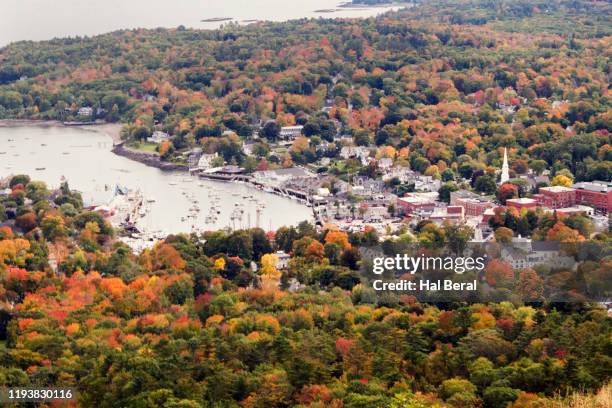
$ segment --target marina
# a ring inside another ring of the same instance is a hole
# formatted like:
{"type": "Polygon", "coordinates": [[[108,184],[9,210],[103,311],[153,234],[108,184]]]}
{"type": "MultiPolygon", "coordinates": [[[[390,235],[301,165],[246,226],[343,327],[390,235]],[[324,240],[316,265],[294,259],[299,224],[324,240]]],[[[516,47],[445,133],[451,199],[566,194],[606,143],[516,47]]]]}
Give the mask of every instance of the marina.
{"type": "Polygon", "coordinates": [[[274,229],[284,225],[294,225],[313,218],[311,209],[296,200],[276,194],[272,194],[245,183],[205,179],[183,172],[162,171],[111,153],[113,141],[105,134],[74,128],[22,126],[0,128],[0,145],[8,148],[0,169],[0,178],[13,174],[31,174],[51,187],[58,187],[63,176],[72,188],[80,191],[87,206],[99,207],[113,215],[112,224],[121,225],[128,233],[128,242],[134,247],[171,233],[198,232],[223,228],[240,228],[261,227],[265,229],[274,229]],[[78,154],[63,154],[72,152],[70,146],[78,146],[78,154]],[[19,142],[9,147],[8,139],[19,142]]]}

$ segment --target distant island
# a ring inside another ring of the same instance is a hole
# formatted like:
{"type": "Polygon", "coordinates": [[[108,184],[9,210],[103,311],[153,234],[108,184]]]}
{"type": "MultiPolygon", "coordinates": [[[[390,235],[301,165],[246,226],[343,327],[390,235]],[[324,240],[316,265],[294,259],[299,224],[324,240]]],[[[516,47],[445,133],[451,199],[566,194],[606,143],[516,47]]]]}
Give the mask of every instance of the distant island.
{"type": "Polygon", "coordinates": [[[233,20],[233,18],[227,17],[215,17],[213,18],[209,18],[201,20],[201,22],[217,22],[228,21],[233,20]]]}
{"type": "Polygon", "coordinates": [[[338,5],[338,7],[345,8],[357,7],[370,6],[390,6],[404,4],[410,4],[414,3],[410,1],[406,1],[380,0],[354,0],[345,2],[338,5]]]}

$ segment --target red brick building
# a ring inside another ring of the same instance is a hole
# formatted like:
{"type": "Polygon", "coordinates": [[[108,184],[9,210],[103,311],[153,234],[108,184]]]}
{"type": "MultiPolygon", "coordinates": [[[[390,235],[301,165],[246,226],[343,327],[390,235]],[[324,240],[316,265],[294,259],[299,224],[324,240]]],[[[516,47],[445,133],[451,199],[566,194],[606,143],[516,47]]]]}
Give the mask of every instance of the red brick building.
{"type": "Polygon", "coordinates": [[[463,207],[465,216],[477,217],[483,215],[487,209],[495,207],[495,205],[491,199],[479,195],[466,190],[460,190],[450,193],[450,205],[463,207]]]}
{"type": "Polygon", "coordinates": [[[561,186],[553,186],[549,187],[541,187],[539,190],[539,194],[532,196],[540,205],[555,209],[569,207],[576,205],[576,191],[572,188],[561,186]]]}
{"type": "Polygon", "coordinates": [[[575,194],[575,202],[578,204],[587,205],[593,207],[599,211],[606,213],[612,211],[612,182],[595,181],[591,182],[583,182],[574,184],[575,194]]]}
{"type": "Polygon", "coordinates": [[[447,221],[452,222],[450,223],[463,221],[464,217],[464,211],[463,207],[459,206],[448,206],[441,211],[434,211],[429,217],[430,220],[441,223],[447,221]]]}
{"type": "Polygon", "coordinates": [[[528,209],[526,210],[534,209],[538,206],[538,202],[534,199],[530,198],[513,198],[515,199],[510,199],[506,200],[506,204],[508,207],[512,207],[518,209],[519,211],[523,209],[528,209]]]}
{"type": "Polygon", "coordinates": [[[436,205],[436,200],[437,194],[419,193],[408,193],[405,197],[401,197],[397,199],[397,204],[399,209],[405,214],[412,214],[418,210],[426,212],[431,212],[435,209],[436,205]]]}

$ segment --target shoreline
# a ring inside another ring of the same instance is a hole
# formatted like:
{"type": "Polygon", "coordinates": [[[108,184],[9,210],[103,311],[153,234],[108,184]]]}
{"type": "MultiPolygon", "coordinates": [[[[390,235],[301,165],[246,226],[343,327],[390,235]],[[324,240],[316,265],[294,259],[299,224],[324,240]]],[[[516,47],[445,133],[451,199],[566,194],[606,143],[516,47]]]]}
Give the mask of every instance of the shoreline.
{"type": "Polygon", "coordinates": [[[150,167],[154,167],[164,171],[177,171],[188,172],[188,167],[183,165],[162,161],[158,155],[142,152],[137,152],[124,147],[123,142],[114,144],[112,151],[115,154],[146,165],[150,167]]]}
{"type": "MultiPolygon", "coordinates": [[[[20,127],[63,128],[75,128],[92,132],[103,134],[111,138],[113,143],[111,151],[114,154],[145,165],[149,167],[156,168],[164,172],[180,172],[186,174],[190,174],[188,166],[161,161],[158,155],[154,155],[144,152],[138,152],[125,147],[120,135],[123,125],[119,123],[103,123],[84,125],[67,125],[59,121],[47,120],[15,119],[5,119],[0,121],[0,128],[20,127]]],[[[249,178],[241,180],[217,178],[218,177],[207,177],[201,174],[194,176],[198,179],[203,179],[221,183],[243,184],[251,188],[261,191],[263,190],[263,186],[249,178]]],[[[283,194],[279,191],[265,191],[269,194],[286,198],[292,201],[298,200],[300,204],[306,206],[311,197],[298,197],[293,194],[283,194]]],[[[317,218],[313,206],[312,213],[313,220],[316,222],[317,218]]]]}
{"type": "Polygon", "coordinates": [[[388,3],[372,4],[345,2],[340,3],[336,6],[342,10],[351,9],[360,10],[381,9],[393,7],[401,7],[414,6],[415,4],[414,2],[409,0],[407,1],[398,1],[390,0],[388,3]]]}

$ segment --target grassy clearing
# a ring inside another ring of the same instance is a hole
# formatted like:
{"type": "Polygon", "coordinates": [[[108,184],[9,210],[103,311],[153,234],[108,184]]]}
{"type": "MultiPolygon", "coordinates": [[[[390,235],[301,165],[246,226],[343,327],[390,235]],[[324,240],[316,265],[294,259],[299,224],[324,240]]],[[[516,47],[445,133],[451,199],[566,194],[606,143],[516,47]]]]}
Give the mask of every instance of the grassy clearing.
{"type": "Polygon", "coordinates": [[[551,401],[541,408],[608,408],[612,407],[612,383],[610,383],[603,387],[600,391],[595,394],[588,394],[575,393],[568,397],[551,401]]]}
{"type": "Polygon", "coordinates": [[[156,150],[158,145],[154,143],[144,142],[135,142],[137,143],[130,144],[129,147],[130,149],[135,151],[153,154],[157,154],[156,150]]]}

